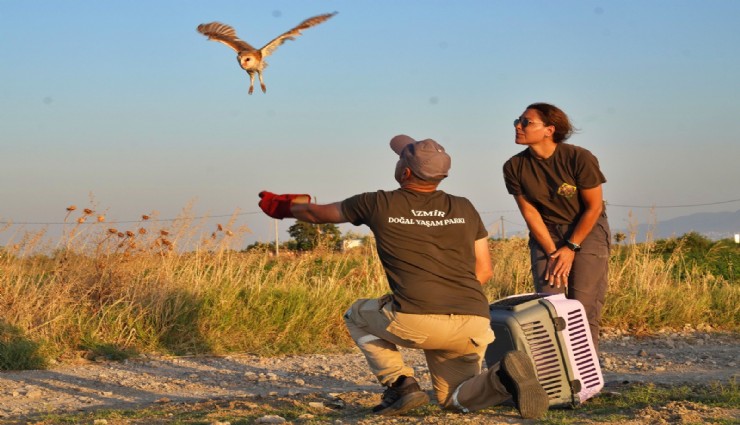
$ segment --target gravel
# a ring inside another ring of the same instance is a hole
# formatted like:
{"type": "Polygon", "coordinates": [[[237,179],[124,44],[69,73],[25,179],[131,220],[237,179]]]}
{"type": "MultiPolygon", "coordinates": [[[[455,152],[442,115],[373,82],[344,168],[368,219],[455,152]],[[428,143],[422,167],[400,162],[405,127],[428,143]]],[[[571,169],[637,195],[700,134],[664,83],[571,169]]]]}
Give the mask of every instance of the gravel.
{"type": "MultiPolygon", "coordinates": [[[[0,419],[20,418],[41,413],[65,413],[96,409],[135,409],[160,403],[191,402],[219,399],[263,399],[267,397],[296,397],[308,394],[326,394],[326,400],[338,400],[335,395],[349,392],[380,393],[381,389],[368,369],[361,353],[355,351],[347,354],[290,356],[268,358],[249,355],[178,357],[146,355],[120,362],[112,362],[101,359],[73,364],[58,364],[49,370],[15,371],[0,372],[0,419]]],[[[663,384],[704,384],[714,381],[725,382],[740,377],[740,334],[704,331],[691,330],[680,332],[664,332],[648,337],[639,337],[616,331],[604,331],[600,357],[607,391],[610,386],[633,382],[647,382],[663,384]]],[[[431,389],[428,370],[419,351],[403,350],[404,356],[415,369],[423,389],[431,389]]]]}

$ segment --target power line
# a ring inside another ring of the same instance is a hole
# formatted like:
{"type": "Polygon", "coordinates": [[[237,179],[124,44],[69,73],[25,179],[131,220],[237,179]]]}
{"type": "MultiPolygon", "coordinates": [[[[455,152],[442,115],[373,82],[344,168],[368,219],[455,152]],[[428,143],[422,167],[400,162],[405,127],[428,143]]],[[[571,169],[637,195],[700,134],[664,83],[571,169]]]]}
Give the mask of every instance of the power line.
{"type": "Polygon", "coordinates": [[[519,212],[519,210],[511,209],[507,210],[497,210],[483,211],[479,211],[479,214],[483,215],[484,214],[496,214],[514,212],[519,212]]]}
{"type": "Polygon", "coordinates": [[[248,212],[233,214],[214,215],[178,218],[174,218],[158,219],[152,218],[136,220],[112,221],[108,221],[106,220],[101,222],[96,220],[86,221],[81,223],[76,221],[62,222],[24,222],[4,221],[0,221],[0,225],[72,225],[85,224],[89,225],[96,224],[125,224],[149,222],[172,222],[184,220],[192,220],[209,219],[229,217],[257,214],[261,212],[253,211],[255,212],[248,212]]]}
{"type": "MultiPolygon", "coordinates": [[[[190,220],[209,219],[239,216],[252,215],[262,213],[259,211],[252,211],[233,214],[226,214],[203,216],[180,218],[173,218],[157,219],[153,218],[136,220],[110,221],[104,221],[104,223],[113,224],[124,224],[139,223],[147,221],[150,222],[172,222],[182,220],[190,220]]],[[[740,202],[740,198],[731,200],[693,204],[669,205],[652,205],[648,206],[642,205],[633,205],[613,204],[606,201],[608,207],[639,208],[682,208],[719,205],[740,202]]],[[[75,221],[71,222],[19,222],[3,220],[0,225],[57,225],[80,224],[101,224],[97,221],[84,222],[80,223],[75,221]]],[[[480,215],[519,212],[519,210],[512,209],[508,210],[492,210],[479,212],[480,215]]],[[[519,223],[512,222],[505,220],[508,223],[523,227],[526,227],[519,223]]]]}
{"type": "MultiPolygon", "coordinates": [[[[169,218],[157,219],[153,218],[136,220],[104,221],[100,222],[93,220],[80,223],[75,221],[61,222],[32,222],[0,221],[0,225],[55,225],[88,224],[86,225],[103,223],[112,224],[126,224],[148,222],[172,222],[182,220],[190,220],[209,219],[260,214],[262,211],[252,211],[233,214],[228,214],[201,216],[180,218],[169,218]]],[[[479,213],[481,214],[489,214],[507,212],[518,212],[518,210],[496,210],[492,211],[485,211],[479,213]]],[[[517,223],[511,223],[518,225],[517,223]]]]}
{"type": "Polygon", "coordinates": [[[626,205],[614,204],[607,202],[607,206],[619,207],[636,208],[681,208],[688,207],[709,206],[739,202],[740,202],[740,199],[736,199],[732,200],[707,203],[692,204],[674,205],[653,205],[649,206],[633,205],[626,205]]]}
{"type": "Polygon", "coordinates": [[[521,227],[527,227],[526,224],[523,224],[515,222],[505,219],[503,221],[510,224],[521,227]]]}

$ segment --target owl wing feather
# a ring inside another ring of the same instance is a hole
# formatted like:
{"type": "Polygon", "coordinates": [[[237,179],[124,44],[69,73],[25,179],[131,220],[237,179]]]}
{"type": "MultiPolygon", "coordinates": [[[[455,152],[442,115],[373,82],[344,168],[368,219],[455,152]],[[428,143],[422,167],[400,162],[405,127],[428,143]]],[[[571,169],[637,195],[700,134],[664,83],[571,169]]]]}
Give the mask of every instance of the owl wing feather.
{"type": "Polygon", "coordinates": [[[255,48],[248,43],[238,38],[235,30],[231,26],[218,22],[212,22],[205,24],[201,24],[197,27],[197,31],[206,36],[211,40],[220,42],[228,46],[237,52],[248,50],[255,50],[255,48]]]}
{"type": "Polygon", "coordinates": [[[305,20],[295,27],[272,40],[260,49],[263,58],[272,54],[275,49],[281,45],[287,40],[294,40],[295,37],[301,35],[301,31],[324,22],[333,16],[337,14],[337,12],[333,12],[312,17],[305,20]]]}

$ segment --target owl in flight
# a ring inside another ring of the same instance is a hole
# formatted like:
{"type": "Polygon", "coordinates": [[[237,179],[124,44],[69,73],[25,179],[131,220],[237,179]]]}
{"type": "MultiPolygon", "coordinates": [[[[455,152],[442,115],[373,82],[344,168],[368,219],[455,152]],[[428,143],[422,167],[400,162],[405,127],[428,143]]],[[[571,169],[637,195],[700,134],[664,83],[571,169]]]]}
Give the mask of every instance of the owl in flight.
{"type": "Polygon", "coordinates": [[[268,64],[264,59],[287,40],[292,40],[297,36],[302,35],[301,30],[306,29],[319,24],[334,16],[337,12],[332,13],[322,14],[305,20],[295,27],[272,40],[260,49],[256,49],[248,43],[238,38],[235,30],[231,26],[217,22],[202,24],[197,27],[197,31],[206,36],[211,40],[222,42],[233,49],[237,52],[237,59],[241,67],[249,74],[250,80],[249,94],[253,94],[255,72],[259,78],[262,91],[266,93],[266,87],[263,81],[262,73],[268,64]]]}

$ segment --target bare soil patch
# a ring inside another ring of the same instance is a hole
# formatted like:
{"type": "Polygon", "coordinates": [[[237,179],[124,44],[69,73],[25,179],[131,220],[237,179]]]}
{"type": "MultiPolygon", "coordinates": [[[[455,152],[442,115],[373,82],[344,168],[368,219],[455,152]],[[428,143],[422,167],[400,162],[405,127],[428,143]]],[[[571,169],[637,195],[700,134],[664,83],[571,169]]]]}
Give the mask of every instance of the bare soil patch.
{"type": "MultiPolygon", "coordinates": [[[[167,410],[207,408],[217,412],[230,408],[233,415],[260,419],[281,408],[299,405],[309,412],[301,421],[321,423],[317,418],[330,418],[328,423],[343,424],[386,423],[518,423],[532,423],[520,420],[512,406],[503,406],[468,415],[441,412],[434,406],[422,409],[419,413],[399,418],[378,418],[368,414],[369,408],[379,401],[381,389],[367,367],[362,355],[356,351],[348,354],[292,356],[267,358],[248,355],[177,357],[146,355],[120,362],[90,361],[74,364],[59,364],[49,370],[0,372],[0,424],[23,423],[40,415],[82,412],[103,409],[142,409],[156,407],[167,410]],[[426,415],[425,409],[436,409],[433,414],[426,415]]],[[[602,343],[601,359],[606,385],[601,397],[618,392],[622,386],[638,382],[668,385],[692,384],[707,385],[711,382],[729,382],[740,377],[740,334],[692,332],[668,333],[641,338],[617,332],[607,332],[602,343]]],[[[731,422],[740,420],[739,409],[713,409],[687,402],[676,402],[667,409],[643,409],[633,423],[698,423],[715,421],[715,416],[731,422]]],[[[404,349],[404,355],[416,371],[423,388],[431,389],[428,370],[420,352],[404,349]]],[[[151,423],[129,418],[119,424],[151,423]]],[[[592,423],[585,417],[582,423],[592,423]]]]}

